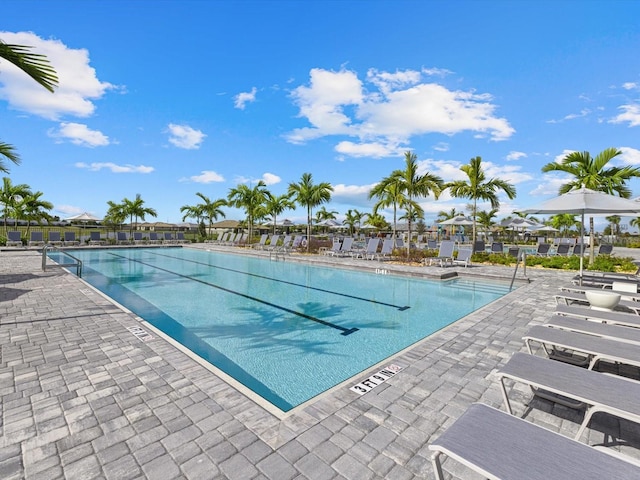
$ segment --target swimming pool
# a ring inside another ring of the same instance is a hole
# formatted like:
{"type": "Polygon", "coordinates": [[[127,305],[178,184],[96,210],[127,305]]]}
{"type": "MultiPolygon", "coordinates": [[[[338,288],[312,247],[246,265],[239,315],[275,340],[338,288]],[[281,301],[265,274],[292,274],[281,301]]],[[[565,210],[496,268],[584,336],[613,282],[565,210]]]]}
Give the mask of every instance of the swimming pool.
{"type": "Polygon", "coordinates": [[[285,412],[378,363],[462,317],[508,293],[509,287],[504,284],[457,279],[444,282],[334,268],[326,268],[295,262],[272,261],[247,255],[228,254],[185,248],[119,248],[115,249],[76,249],[72,254],[83,261],[83,279],[280,409],[285,412]]]}

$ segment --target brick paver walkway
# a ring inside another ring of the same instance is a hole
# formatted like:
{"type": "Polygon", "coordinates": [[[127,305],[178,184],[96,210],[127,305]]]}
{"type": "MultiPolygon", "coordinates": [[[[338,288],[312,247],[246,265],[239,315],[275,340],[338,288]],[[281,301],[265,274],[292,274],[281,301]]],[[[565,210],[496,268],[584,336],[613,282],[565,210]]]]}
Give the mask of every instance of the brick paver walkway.
{"type": "MultiPolygon", "coordinates": [[[[322,396],[289,415],[276,416],[234,388],[170,342],[157,335],[144,343],[127,328],[141,325],[139,317],[125,311],[69,273],[56,269],[41,271],[41,257],[37,251],[0,251],[0,478],[8,479],[199,479],[390,479],[433,478],[428,444],[474,402],[479,401],[502,408],[501,393],[491,372],[517,351],[524,351],[521,338],[528,326],[543,323],[554,309],[554,291],[573,276],[569,273],[536,269],[526,271],[530,283],[523,284],[523,271],[518,272],[519,289],[419,343],[393,360],[407,368],[362,397],[350,391],[348,384],[322,396]]],[[[528,406],[529,390],[516,386],[512,395],[517,415],[568,435],[577,431],[582,413],[535,398],[528,406]]],[[[640,432],[637,425],[603,416],[597,417],[587,439],[592,445],[604,442],[603,430],[621,441],[616,448],[639,458],[640,432]]],[[[445,273],[509,277],[513,271],[502,267],[474,266],[468,269],[447,267],[445,273]]],[[[415,275],[444,272],[436,267],[406,268],[386,264],[382,267],[415,275]]],[[[445,461],[445,469],[456,478],[475,478],[459,465],[445,461]]],[[[306,261],[350,261],[309,256],[306,261]]]]}

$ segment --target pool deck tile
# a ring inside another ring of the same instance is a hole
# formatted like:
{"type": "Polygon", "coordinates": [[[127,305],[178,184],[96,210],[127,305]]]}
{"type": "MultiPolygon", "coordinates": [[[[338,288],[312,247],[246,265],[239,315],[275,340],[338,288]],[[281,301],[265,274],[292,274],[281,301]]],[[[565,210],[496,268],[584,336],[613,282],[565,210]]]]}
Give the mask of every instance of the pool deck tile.
{"type": "MultiPolygon", "coordinates": [[[[521,338],[529,326],[543,323],[554,309],[554,292],[574,274],[540,269],[519,270],[516,280],[517,290],[411,347],[393,360],[406,368],[362,397],[350,391],[346,384],[279,418],[237,390],[169,342],[154,334],[152,340],[142,341],[126,328],[140,326],[140,318],[122,309],[72,275],[56,268],[42,272],[39,251],[14,249],[0,252],[0,478],[7,480],[47,478],[258,479],[406,479],[433,478],[428,445],[473,403],[478,401],[502,408],[502,396],[491,372],[517,351],[525,351],[521,338]]],[[[300,261],[421,276],[444,277],[454,272],[478,278],[510,279],[514,269],[497,266],[473,266],[469,268],[414,267],[345,258],[290,255],[284,261],[300,261]]],[[[567,435],[576,432],[583,413],[531,397],[528,388],[516,384],[511,391],[515,412],[531,421],[567,435]]],[[[640,459],[640,426],[603,415],[596,417],[586,437],[591,445],[621,439],[613,448],[640,459]]],[[[475,478],[468,470],[452,462],[443,464],[450,478],[475,478]]],[[[374,367],[357,378],[362,379],[376,371],[374,367]]],[[[204,244],[194,248],[216,249],[204,244]]],[[[264,251],[250,254],[269,256],[264,251]]]]}

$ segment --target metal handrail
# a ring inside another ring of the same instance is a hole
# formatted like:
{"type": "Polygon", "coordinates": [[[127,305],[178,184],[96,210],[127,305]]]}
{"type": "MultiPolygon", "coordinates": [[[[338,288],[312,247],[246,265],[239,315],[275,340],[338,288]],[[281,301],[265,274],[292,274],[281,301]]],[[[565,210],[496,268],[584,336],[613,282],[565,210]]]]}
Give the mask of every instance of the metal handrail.
{"type": "Polygon", "coordinates": [[[511,281],[509,289],[512,290],[513,286],[516,276],[518,269],[519,264],[521,259],[522,259],[523,263],[523,274],[526,278],[526,251],[523,250],[523,251],[518,254],[514,271],[511,281]]]}
{"type": "Polygon", "coordinates": [[[69,257],[75,261],[75,263],[65,263],[61,264],[59,263],[54,266],[61,267],[76,267],[76,275],[81,278],[83,265],[82,261],[64,250],[60,249],[53,245],[48,244],[43,247],[42,254],[42,270],[46,272],[47,263],[46,263],[48,251],[56,251],[64,255],[69,257]]]}

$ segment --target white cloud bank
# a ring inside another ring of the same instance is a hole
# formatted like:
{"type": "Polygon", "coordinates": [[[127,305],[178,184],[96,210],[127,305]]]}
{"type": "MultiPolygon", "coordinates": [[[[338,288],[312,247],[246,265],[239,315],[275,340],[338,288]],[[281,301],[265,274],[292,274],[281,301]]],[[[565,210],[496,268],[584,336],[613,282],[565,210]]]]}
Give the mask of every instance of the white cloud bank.
{"type": "Polygon", "coordinates": [[[190,182],[206,184],[217,182],[224,182],[225,180],[223,176],[214,171],[202,171],[200,175],[190,176],[192,177],[184,178],[180,179],[181,182],[190,182]]]}
{"type": "Polygon", "coordinates": [[[366,80],[361,80],[355,72],[344,69],[337,72],[316,68],[311,70],[309,85],[303,85],[294,89],[291,96],[299,111],[298,117],[307,119],[311,126],[295,129],[284,136],[290,143],[299,144],[322,137],[337,135],[351,138],[340,142],[334,147],[339,153],[347,155],[380,157],[398,154],[405,150],[411,137],[431,133],[451,135],[465,131],[472,131],[481,137],[485,136],[494,141],[506,140],[515,132],[506,119],[497,117],[491,95],[459,90],[454,91],[435,83],[422,83],[423,78],[429,71],[412,71],[382,72],[372,69],[367,72],[366,80]]]}
{"type": "Polygon", "coordinates": [[[266,186],[274,185],[280,183],[282,179],[277,175],[267,172],[265,172],[259,179],[241,176],[237,176],[235,179],[236,183],[241,184],[248,183],[252,183],[260,181],[264,182],[266,186]]]}
{"type": "Polygon", "coordinates": [[[15,66],[4,60],[0,60],[0,98],[8,102],[11,108],[39,116],[51,120],[57,120],[63,116],[90,117],[96,109],[93,101],[101,98],[108,90],[118,88],[109,83],[100,81],[90,63],[88,51],[84,49],[71,49],[60,41],[52,39],[46,40],[30,32],[12,32],[0,31],[0,38],[4,43],[32,46],[32,53],[45,55],[58,76],[58,86],[52,94],[15,66]]]}
{"type": "Polygon", "coordinates": [[[187,149],[199,149],[206,136],[206,134],[187,125],[168,124],[169,142],[178,148],[187,149]]]}

